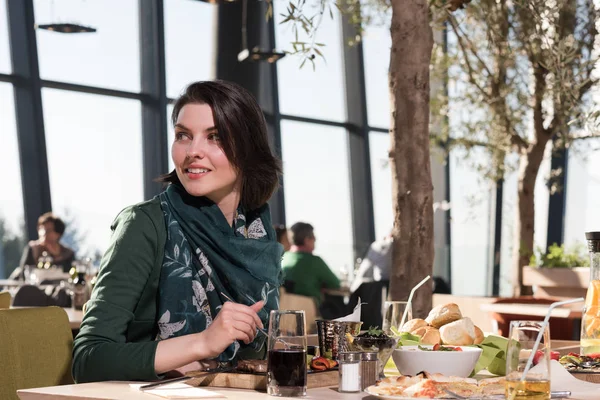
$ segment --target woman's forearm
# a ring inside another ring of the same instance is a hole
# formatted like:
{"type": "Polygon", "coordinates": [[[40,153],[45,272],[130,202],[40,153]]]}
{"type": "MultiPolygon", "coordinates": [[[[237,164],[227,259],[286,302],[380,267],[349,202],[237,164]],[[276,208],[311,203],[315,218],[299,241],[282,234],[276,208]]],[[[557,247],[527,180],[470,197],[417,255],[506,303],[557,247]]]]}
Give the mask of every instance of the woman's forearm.
{"type": "Polygon", "coordinates": [[[203,331],[200,333],[187,335],[160,341],[157,347],[155,356],[154,367],[157,374],[162,374],[166,372],[180,368],[196,361],[215,357],[216,355],[212,354],[205,342],[205,335],[203,331]]]}

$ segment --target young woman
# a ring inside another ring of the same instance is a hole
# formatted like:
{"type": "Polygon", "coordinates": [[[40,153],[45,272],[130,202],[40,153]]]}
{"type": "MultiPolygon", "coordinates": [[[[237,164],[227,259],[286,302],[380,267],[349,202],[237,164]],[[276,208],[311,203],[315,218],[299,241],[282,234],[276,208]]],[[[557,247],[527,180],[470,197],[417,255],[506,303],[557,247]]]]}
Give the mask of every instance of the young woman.
{"type": "Polygon", "coordinates": [[[108,380],[154,380],[169,372],[200,368],[199,360],[216,359],[220,361],[265,357],[265,337],[256,330],[266,326],[269,311],[278,307],[278,290],[282,278],[280,262],[283,251],[273,230],[267,201],[276,189],[281,168],[279,160],[270,152],[264,116],[252,95],[240,86],[222,81],[192,83],[175,103],[172,116],[175,133],[172,154],[175,170],[160,179],[169,184],[165,191],[153,199],[127,208],[120,213],[114,223],[111,243],[103,258],[97,282],[74,344],[73,376],[77,382],[108,380]]]}

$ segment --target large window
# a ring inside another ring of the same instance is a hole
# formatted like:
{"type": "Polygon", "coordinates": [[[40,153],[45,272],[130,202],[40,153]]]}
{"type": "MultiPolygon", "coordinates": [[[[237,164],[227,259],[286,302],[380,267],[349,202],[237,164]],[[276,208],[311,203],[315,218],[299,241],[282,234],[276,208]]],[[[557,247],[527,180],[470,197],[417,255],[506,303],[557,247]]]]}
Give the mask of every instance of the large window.
{"type": "Polygon", "coordinates": [[[493,244],[490,239],[490,225],[492,185],[482,177],[475,166],[478,163],[487,163],[489,158],[483,151],[473,150],[467,161],[464,149],[455,149],[450,152],[450,168],[451,240],[452,293],[458,295],[487,295],[490,268],[489,261],[490,246],[493,244]]]}
{"type": "Polygon", "coordinates": [[[569,151],[567,174],[566,203],[565,229],[564,234],[565,243],[569,245],[586,243],[585,232],[594,231],[600,231],[600,139],[589,139],[574,147],[573,151],[569,151]]]}
{"type": "Polygon", "coordinates": [[[215,52],[215,40],[214,36],[216,5],[200,1],[178,0],[169,0],[164,2],[165,30],[166,72],[167,95],[172,98],[177,97],[190,82],[213,79],[215,74],[213,69],[215,52]]]}
{"type": "Polygon", "coordinates": [[[0,82],[0,107],[2,115],[0,119],[0,170],[4,171],[0,200],[0,279],[5,278],[18,265],[25,239],[23,215],[23,204],[19,156],[13,97],[13,90],[10,84],[0,82]]]}
{"type": "Polygon", "coordinates": [[[376,240],[387,236],[391,231],[394,219],[392,205],[392,181],[389,160],[390,139],[388,134],[376,132],[370,132],[369,137],[371,178],[373,197],[376,240]]]}
{"type": "Polygon", "coordinates": [[[390,62],[391,37],[389,28],[385,27],[367,27],[363,41],[367,103],[369,126],[376,127],[388,128],[390,124],[390,101],[388,79],[389,62],[390,62]]]}
{"type": "Polygon", "coordinates": [[[60,215],[66,215],[71,225],[81,233],[79,255],[106,250],[110,235],[110,225],[115,217],[124,207],[143,200],[142,146],[141,127],[141,107],[139,101],[122,99],[50,89],[42,91],[50,181],[53,209],[60,215]]]}
{"type": "Polygon", "coordinates": [[[11,61],[9,48],[8,25],[6,1],[0,1],[0,73],[10,73],[12,68],[11,67],[11,61]]]}
{"type": "Polygon", "coordinates": [[[289,226],[297,222],[306,222],[313,225],[317,239],[315,253],[323,258],[336,275],[343,267],[347,271],[353,268],[353,243],[350,196],[349,170],[347,148],[347,132],[340,128],[288,121],[282,121],[282,145],[286,210],[286,220],[289,226]]]}
{"type": "MultiPolygon", "coordinates": [[[[344,102],[344,82],[343,75],[341,27],[338,12],[333,12],[334,18],[330,18],[328,12],[324,15],[321,26],[318,31],[316,41],[326,44],[320,48],[326,60],[319,57],[315,58],[316,68],[314,71],[309,61],[305,64],[303,68],[299,68],[302,60],[300,56],[287,56],[277,62],[280,109],[282,114],[337,121],[344,121],[346,117],[344,102]]],[[[275,9],[276,39],[279,48],[288,50],[293,49],[291,43],[295,41],[293,32],[289,23],[281,24],[283,11],[275,9]]],[[[307,40],[300,35],[299,40],[307,40]]]]}
{"type": "Polygon", "coordinates": [[[90,33],[66,34],[37,29],[37,34],[40,74],[43,79],[132,91],[140,91],[140,79],[139,12],[137,0],[107,0],[97,1],[63,0],[52,1],[44,0],[34,0],[36,24],[40,24],[75,21],[80,24],[96,28],[98,32],[90,33]]]}

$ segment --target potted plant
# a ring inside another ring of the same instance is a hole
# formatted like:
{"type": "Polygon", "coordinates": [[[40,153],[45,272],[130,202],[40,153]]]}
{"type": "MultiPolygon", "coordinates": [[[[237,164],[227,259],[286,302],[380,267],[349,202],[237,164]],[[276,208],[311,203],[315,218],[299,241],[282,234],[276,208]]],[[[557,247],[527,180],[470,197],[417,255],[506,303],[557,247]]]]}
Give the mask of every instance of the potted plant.
{"type": "Polygon", "coordinates": [[[554,297],[585,297],[586,292],[589,282],[589,259],[584,245],[578,245],[568,248],[563,245],[552,244],[545,253],[538,248],[531,258],[530,266],[524,268],[523,275],[523,284],[529,286],[534,286],[535,290],[535,297],[541,297],[547,296],[554,297]]]}

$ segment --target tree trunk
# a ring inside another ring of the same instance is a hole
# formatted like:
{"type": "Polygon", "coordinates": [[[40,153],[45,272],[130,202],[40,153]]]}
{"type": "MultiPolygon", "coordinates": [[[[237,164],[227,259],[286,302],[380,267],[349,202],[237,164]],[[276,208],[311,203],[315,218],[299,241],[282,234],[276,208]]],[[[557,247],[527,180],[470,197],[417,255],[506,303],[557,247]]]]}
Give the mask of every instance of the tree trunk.
{"type": "MultiPolygon", "coordinates": [[[[430,162],[429,119],[430,81],[429,72],[433,42],[433,35],[429,20],[428,0],[392,0],[391,40],[392,44],[389,71],[389,80],[391,107],[391,119],[390,138],[391,142],[390,161],[392,174],[394,218],[393,239],[393,260],[390,287],[391,300],[406,300],[412,287],[428,275],[432,274],[434,254],[433,225],[433,191],[430,162]]],[[[413,300],[413,313],[415,317],[425,317],[431,308],[432,296],[432,282],[418,289],[413,300]]]]}

